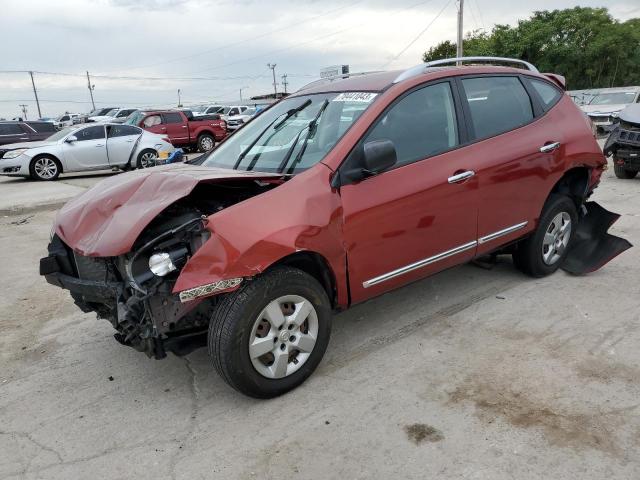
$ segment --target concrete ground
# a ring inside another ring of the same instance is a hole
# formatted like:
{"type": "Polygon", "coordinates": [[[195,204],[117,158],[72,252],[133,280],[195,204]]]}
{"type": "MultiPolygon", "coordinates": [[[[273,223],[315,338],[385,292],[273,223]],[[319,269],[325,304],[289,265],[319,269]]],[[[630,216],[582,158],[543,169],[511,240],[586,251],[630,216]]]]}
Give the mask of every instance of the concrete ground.
{"type": "MultiPolygon", "coordinates": [[[[333,335],[324,361],[305,385],[282,397],[267,401],[251,400],[230,389],[214,372],[205,351],[156,361],[115,342],[110,325],[76,309],[67,293],[48,285],[38,275],[38,260],[44,253],[55,211],[40,208],[0,217],[0,258],[3,294],[0,298],[0,479],[191,479],[376,478],[427,479],[640,479],[640,255],[635,247],[590,276],[574,277],[561,271],[546,279],[530,279],[516,272],[507,256],[491,271],[466,264],[358,306],[335,317],[333,335]]],[[[623,215],[611,231],[640,246],[640,180],[617,180],[608,170],[594,200],[623,215]]],[[[34,182],[0,181],[0,191],[23,194],[34,182]]],[[[80,189],[96,180],[86,177],[57,184],[62,189],[80,189]]]]}

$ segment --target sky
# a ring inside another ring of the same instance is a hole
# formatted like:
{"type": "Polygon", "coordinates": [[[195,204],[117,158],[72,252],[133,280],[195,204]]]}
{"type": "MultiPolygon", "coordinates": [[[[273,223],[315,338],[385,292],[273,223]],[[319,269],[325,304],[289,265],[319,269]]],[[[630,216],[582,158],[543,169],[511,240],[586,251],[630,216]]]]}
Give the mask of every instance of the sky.
{"type": "MultiPolygon", "coordinates": [[[[90,73],[96,107],[169,107],[178,105],[178,88],[182,105],[240,102],[240,88],[243,98],[273,92],[272,70],[266,64],[274,64],[278,91],[284,88],[282,75],[287,73],[288,91],[293,91],[318,78],[321,68],[348,63],[352,72],[406,68],[420,63],[422,52],[443,40],[456,40],[457,0],[55,0],[0,0],[3,40],[0,44],[0,118],[12,118],[20,114],[20,104],[26,104],[28,119],[38,118],[29,72],[33,71],[43,117],[53,117],[65,112],[82,113],[92,110],[86,72],[90,73]]],[[[496,24],[512,24],[531,15],[533,3],[536,10],[604,5],[597,1],[539,0],[528,2],[505,0],[465,0],[464,30],[490,29],[496,24]]],[[[640,15],[637,0],[609,0],[606,4],[613,17],[623,20],[640,15]]]]}

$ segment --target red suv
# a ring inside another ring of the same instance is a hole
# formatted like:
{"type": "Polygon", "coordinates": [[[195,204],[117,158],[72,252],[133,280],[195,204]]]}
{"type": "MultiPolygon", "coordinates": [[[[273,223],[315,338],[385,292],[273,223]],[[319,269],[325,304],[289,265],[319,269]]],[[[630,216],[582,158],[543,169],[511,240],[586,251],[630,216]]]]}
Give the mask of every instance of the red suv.
{"type": "Polygon", "coordinates": [[[375,73],[316,82],[275,104],[203,158],[200,165],[169,165],[110,177],[67,204],[57,215],[54,236],[39,268],[49,282],[69,290],[78,306],[112,322],[118,341],[159,359],[169,351],[182,355],[206,344],[216,369],[231,386],[248,395],[265,398],[281,394],[301,384],[319,364],[329,341],[332,313],[424,277],[487,254],[508,253],[522,272],[538,277],[550,274],[560,267],[577,274],[594,270],[631,245],[605,232],[618,216],[587,200],[607,165],[586,117],[563,91],[563,77],[540,74],[528,63],[510,59],[526,69],[495,66],[442,67],[439,61],[402,72],[375,73]]]}

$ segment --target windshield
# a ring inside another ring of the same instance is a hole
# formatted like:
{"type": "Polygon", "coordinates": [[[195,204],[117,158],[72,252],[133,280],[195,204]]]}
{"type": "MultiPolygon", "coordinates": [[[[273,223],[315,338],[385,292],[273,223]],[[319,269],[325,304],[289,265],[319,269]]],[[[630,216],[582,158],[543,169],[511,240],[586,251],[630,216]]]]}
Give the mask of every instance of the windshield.
{"type": "Polygon", "coordinates": [[[48,141],[56,141],[60,140],[73,131],[78,127],[68,127],[58,131],[45,139],[48,141]]]}
{"type": "Polygon", "coordinates": [[[291,174],[303,171],[318,163],[333,147],[348,129],[374,100],[377,94],[368,92],[353,92],[337,93],[333,92],[285,99],[260,115],[210,153],[203,163],[204,166],[291,174]]]}
{"type": "Polygon", "coordinates": [[[242,112],[243,115],[253,116],[256,112],[256,109],[254,108],[249,108],[242,112]]]}
{"type": "Polygon", "coordinates": [[[117,108],[109,110],[106,114],[105,112],[104,116],[115,116],[115,115],[118,110],[117,108]]]}
{"type": "Polygon", "coordinates": [[[626,104],[633,103],[637,92],[613,92],[611,93],[602,93],[597,95],[591,100],[590,105],[605,105],[626,104]]]}
{"type": "Polygon", "coordinates": [[[124,123],[130,125],[132,125],[137,126],[140,122],[145,116],[145,112],[137,111],[128,116],[124,123]]]}

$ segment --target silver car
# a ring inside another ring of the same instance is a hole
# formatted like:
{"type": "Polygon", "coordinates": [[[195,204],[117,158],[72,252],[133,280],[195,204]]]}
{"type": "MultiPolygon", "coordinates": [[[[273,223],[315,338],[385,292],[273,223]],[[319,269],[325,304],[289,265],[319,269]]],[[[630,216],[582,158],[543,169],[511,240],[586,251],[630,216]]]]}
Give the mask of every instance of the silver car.
{"type": "Polygon", "coordinates": [[[37,180],[56,180],[61,173],[117,168],[121,169],[142,168],[155,165],[158,158],[167,158],[175,150],[167,138],[144,130],[135,126],[118,124],[101,124],[99,125],[85,125],[66,128],[56,133],[44,141],[4,145],[2,149],[9,150],[0,159],[0,175],[31,177],[37,180]]]}

